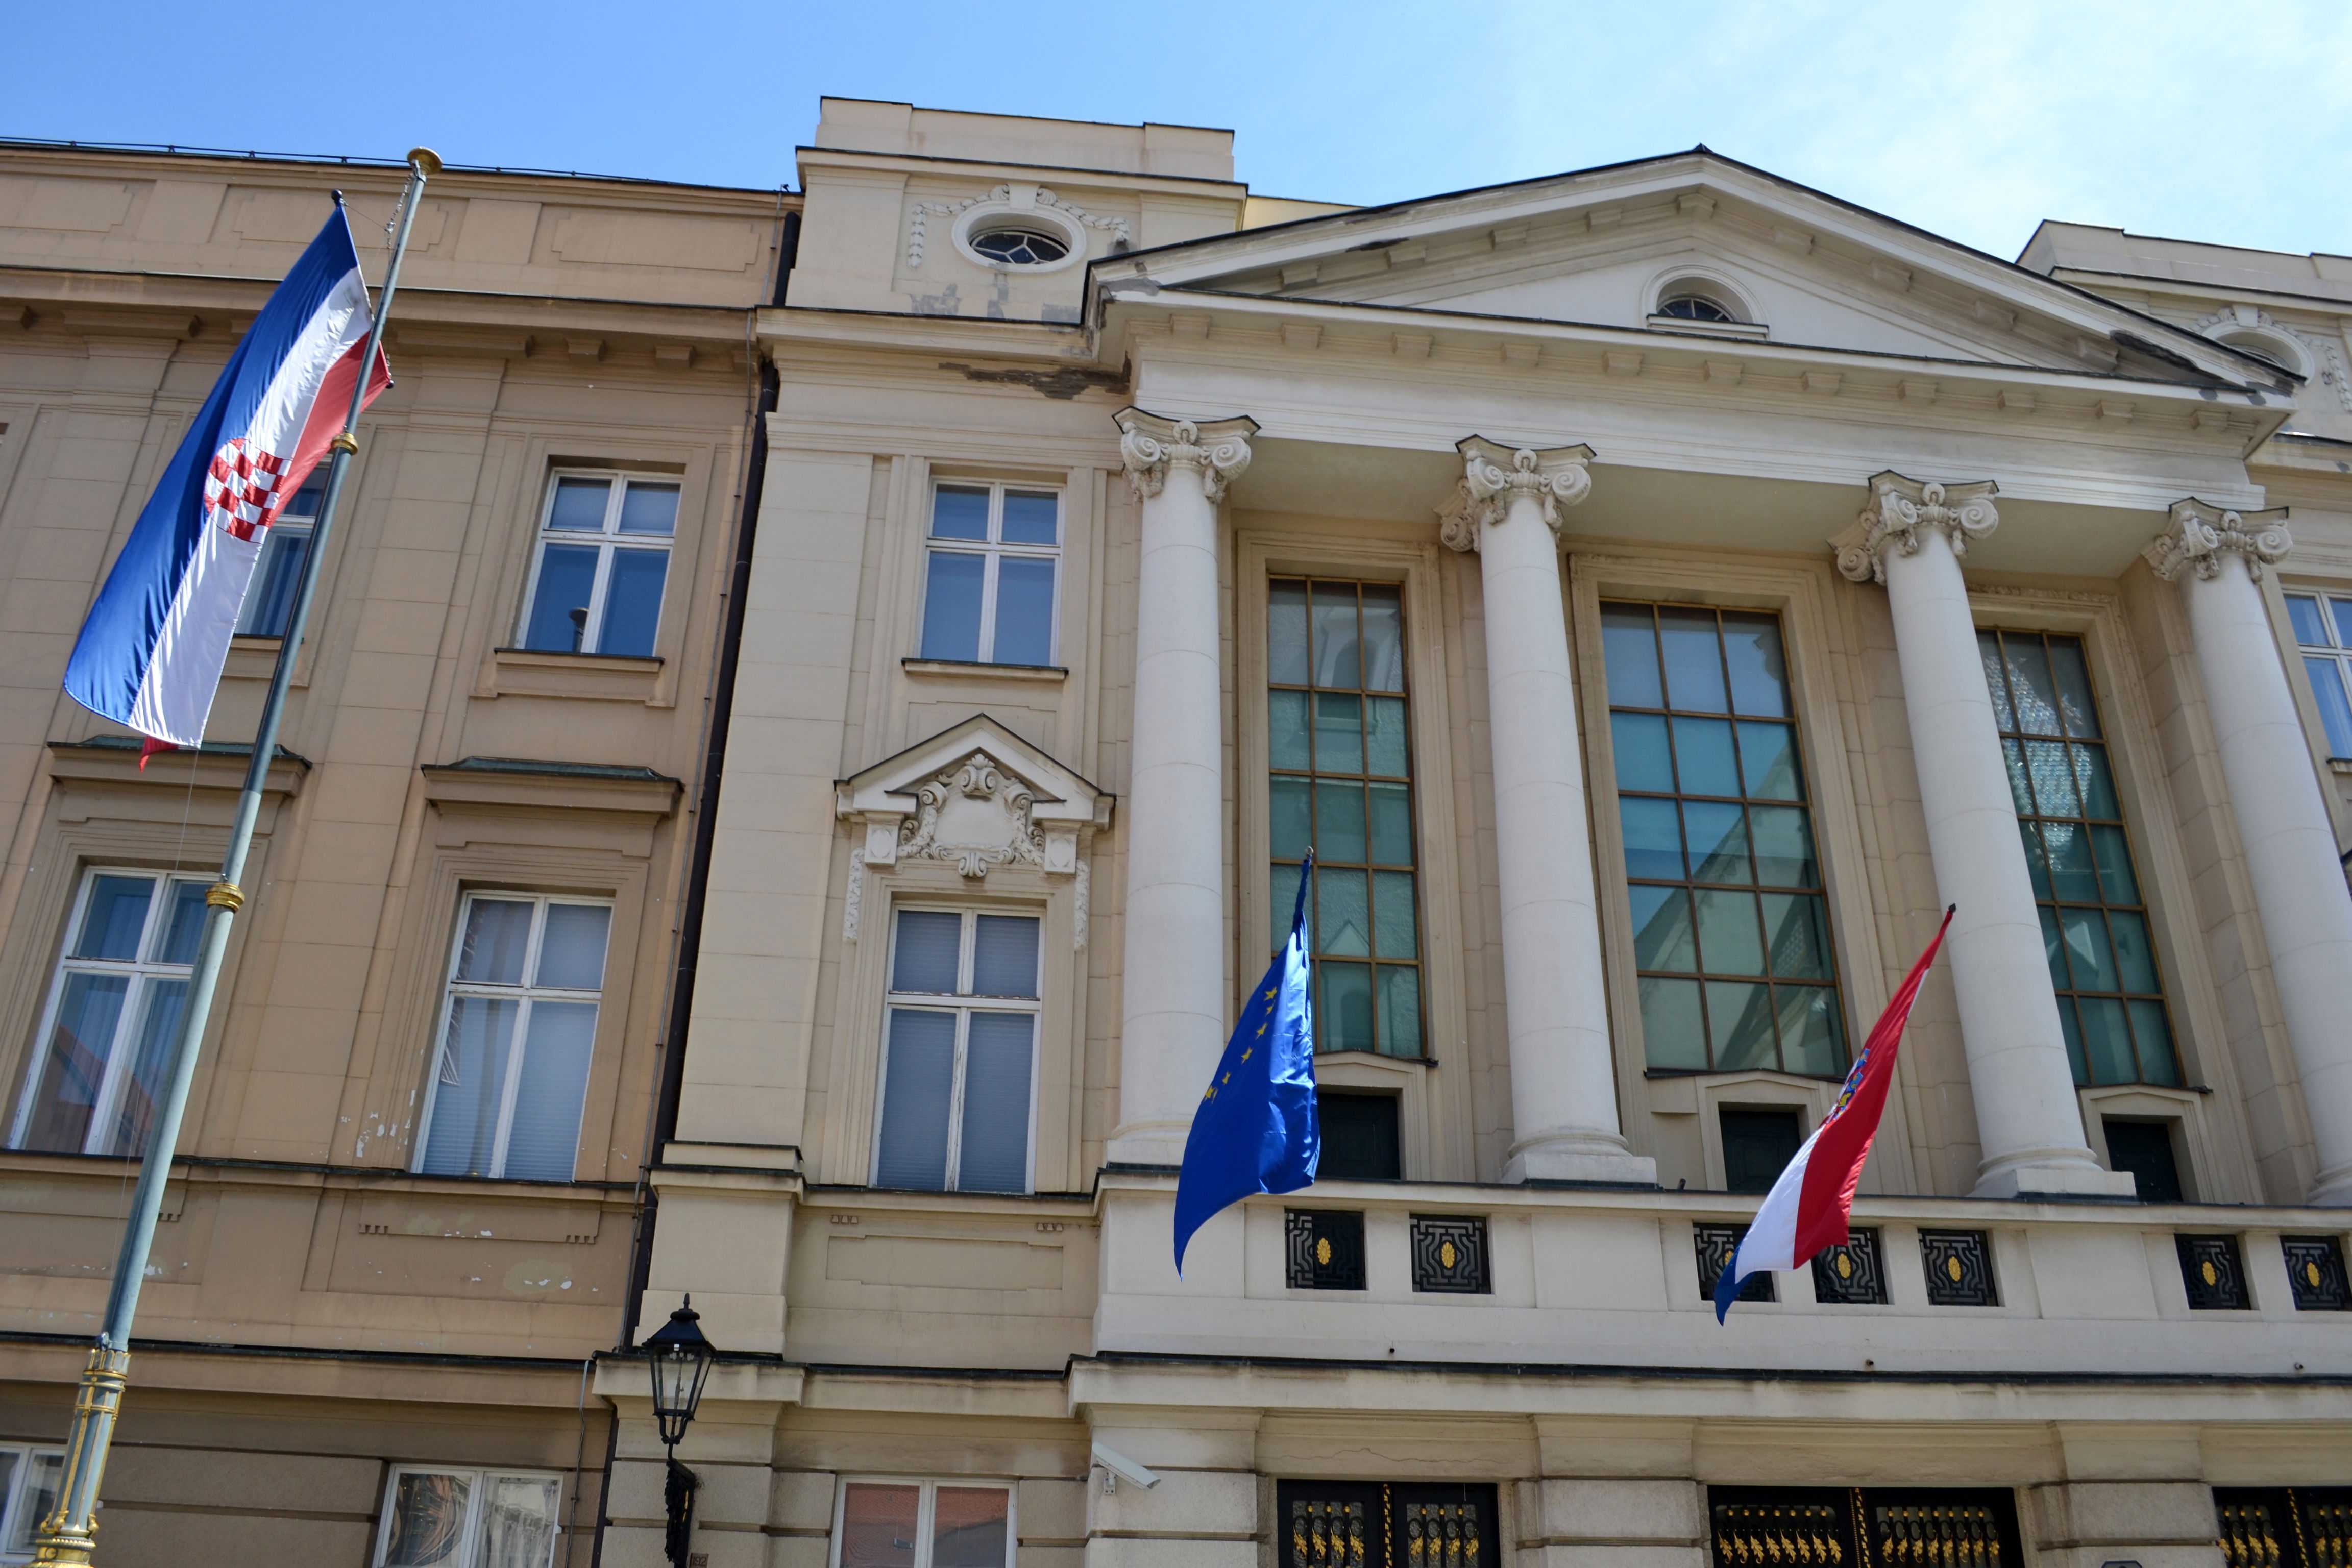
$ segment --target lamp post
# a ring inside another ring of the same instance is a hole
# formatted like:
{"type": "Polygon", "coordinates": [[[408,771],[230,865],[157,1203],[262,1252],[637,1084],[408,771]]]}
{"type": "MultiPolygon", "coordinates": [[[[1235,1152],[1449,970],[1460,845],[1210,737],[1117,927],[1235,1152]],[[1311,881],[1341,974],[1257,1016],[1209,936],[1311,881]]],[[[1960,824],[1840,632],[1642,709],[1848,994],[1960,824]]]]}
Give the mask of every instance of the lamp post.
{"type": "Polygon", "coordinates": [[[695,1415],[716,1351],[698,1328],[698,1314],[691,1310],[689,1295],[661,1329],[644,1342],[649,1355],[654,1410],[666,1452],[666,1555],[672,1568],[688,1568],[692,1499],[699,1479],[675,1458],[675,1450],[695,1415]]]}

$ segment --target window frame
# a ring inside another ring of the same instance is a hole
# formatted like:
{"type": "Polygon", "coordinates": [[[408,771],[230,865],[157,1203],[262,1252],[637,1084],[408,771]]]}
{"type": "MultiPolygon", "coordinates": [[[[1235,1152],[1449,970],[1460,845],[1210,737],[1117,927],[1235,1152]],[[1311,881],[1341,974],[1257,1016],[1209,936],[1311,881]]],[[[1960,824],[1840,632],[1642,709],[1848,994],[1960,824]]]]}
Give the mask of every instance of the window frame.
{"type": "Polygon", "coordinates": [[[548,893],[485,886],[463,888],[450,933],[434,1030],[427,1051],[415,1142],[409,1163],[412,1173],[426,1174],[425,1166],[451,1014],[460,995],[514,1000],[520,1004],[500,1098],[490,1173],[436,1178],[455,1180],[541,1180],[505,1175],[527,1047],[531,1003],[538,1001],[573,1003],[592,1001],[597,1009],[588,1071],[583,1075],[582,1108],[575,1127],[571,1182],[578,1180],[580,1131],[585,1125],[587,1099],[594,1081],[595,1037],[604,1034],[607,1016],[604,1001],[612,973],[614,929],[617,922],[616,900],[606,896],[564,892],[548,893]],[[521,971],[534,976],[543,947],[547,910],[553,905],[596,907],[614,912],[606,926],[603,983],[594,992],[528,984],[510,985],[457,979],[470,910],[480,900],[533,903],[532,921],[521,971]]]}
{"type": "Polygon", "coordinates": [[[2325,697],[2311,676],[2309,663],[2319,658],[2333,663],[2337,672],[2340,692],[2346,700],[2347,726],[2352,726],[2352,637],[2336,616],[2335,606],[2341,604],[2352,614],[2352,595],[2325,587],[2282,586],[2289,636],[2296,658],[2304,664],[2304,679],[2310,687],[2328,753],[2324,762],[2352,761],[2352,732],[2344,736],[2340,751],[2325,697]],[[2318,644],[2305,643],[2294,625],[2293,602],[2301,598],[2315,604],[2323,635],[2334,640],[2318,644]]]}
{"type": "MultiPolygon", "coordinates": [[[[18,1510],[26,1505],[33,1474],[41,1459],[55,1457],[60,1468],[59,1477],[62,1480],[64,1447],[21,1441],[0,1441],[0,1453],[14,1456],[16,1461],[4,1486],[0,1484],[0,1563],[12,1566],[33,1563],[36,1547],[29,1542],[23,1549],[11,1548],[5,1532],[18,1521],[18,1510]]],[[[33,1519],[28,1535],[38,1530],[39,1519],[33,1519]]]]}
{"type": "MultiPolygon", "coordinates": [[[[292,542],[299,539],[305,559],[315,535],[316,523],[324,502],[324,487],[330,465],[322,461],[305,479],[276,521],[264,531],[251,585],[257,588],[267,581],[266,574],[274,556],[292,548],[292,542]],[[294,509],[307,497],[316,498],[311,510],[298,514],[294,509]]],[[[249,586],[246,603],[240,606],[234,636],[281,641],[286,629],[283,624],[271,630],[248,623],[257,607],[249,586]]],[[[290,621],[292,600],[289,598],[286,614],[290,621]]],[[[301,568],[298,565],[295,590],[299,595],[299,580],[301,568]]]]}
{"type": "Polygon", "coordinates": [[[891,901],[884,946],[879,1045],[866,1185],[879,1189],[891,1054],[891,1014],[899,1007],[935,1013],[952,1012],[956,1018],[954,1058],[948,1113],[945,1185],[937,1191],[961,1193],[962,1115],[967,1089],[971,1018],[975,1012],[1024,1012],[1033,1018],[1027,1102],[1028,1131],[1022,1192],[1015,1194],[978,1191],[976,1196],[1022,1197],[1035,1194],[1039,1136],[1038,1110],[1045,1044],[1045,977],[1048,923],[1045,910],[1027,906],[998,906],[916,897],[891,901]],[[1038,931],[1035,994],[1026,997],[984,995],[971,992],[979,916],[999,915],[1036,921],[1038,931]],[[901,913],[952,913],[960,918],[957,993],[900,992],[893,987],[901,913]]]}
{"type": "Polygon", "coordinates": [[[151,899],[135,951],[146,953],[173,904],[168,890],[175,882],[208,886],[215,877],[150,868],[93,863],[83,868],[53,956],[50,978],[5,1146],[11,1151],[24,1151],[41,1080],[49,1062],[54,1031],[68,983],[75,973],[125,974],[131,982],[110,1038],[105,1070],[79,1152],[91,1153],[90,1142],[118,1112],[135,1052],[121,1049],[126,1034],[144,1014],[145,999],[156,980],[192,977],[195,967],[147,959],[118,960],[75,958],[70,952],[101,877],[146,879],[166,895],[151,899]]]}
{"type": "Polygon", "coordinates": [[[548,470],[528,564],[525,588],[514,626],[515,650],[557,656],[637,658],[660,658],[658,651],[644,654],[609,654],[588,645],[602,642],[615,555],[621,549],[661,553],[666,557],[662,592],[656,605],[650,647],[658,650],[684,511],[686,475],[678,473],[557,466],[548,470]],[[550,544],[594,545],[599,553],[579,648],[530,648],[528,639],[539,593],[547,548],[550,544]],[[596,531],[551,528],[553,505],[565,479],[610,481],[603,529],[596,531]],[[669,534],[622,534],[618,526],[629,487],[637,484],[671,489],[678,499],[669,534]]]}
{"type": "Polygon", "coordinates": [[[1069,491],[1067,484],[934,474],[930,476],[919,538],[923,565],[916,603],[913,658],[925,662],[987,666],[1018,669],[1056,669],[1062,654],[1061,620],[1066,589],[1069,521],[1069,491]],[[1005,559],[1042,559],[1053,563],[1053,592],[1047,616],[1047,647],[1044,664],[1008,663],[993,658],[998,637],[999,584],[1002,563],[1005,559]],[[930,572],[935,553],[977,556],[984,561],[975,659],[961,660],[940,658],[927,652],[930,603],[930,572]],[[1053,497],[1055,517],[1054,544],[1008,543],[1002,539],[1006,492],[1053,497]],[[985,536],[979,540],[943,538],[934,533],[940,493],[944,489],[987,490],[988,516],[985,536]]]}
{"type": "Polygon", "coordinates": [[[416,1463],[394,1463],[388,1467],[381,1499],[376,1538],[368,1559],[369,1568],[383,1568],[395,1520],[394,1507],[402,1477],[415,1474],[462,1476],[470,1479],[466,1518],[458,1552],[446,1568],[477,1568],[487,1521],[484,1503],[492,1479],[552,1480],[557,1486],[549,1560],[540,1568],[552,1568],[570,1531],[566,1521],[566,1472],[515,1468],[477,1468],[416,1463]]]}
{"type": "Polygon", "coordinates": [[[982,1476],[928,1476],[899,1474],[845,1473],[838,1478],[826,1568],[841,1568],[845,1546],[847,1490],[854,1485],[914,1486],[919,1489],[914,1558],[910,1568],[932,1568],[937,1490],[940,1486],[1003,1490],[1006,1497],[1006,1532],[1003,1568],[1012,1568],[1019,1555],[1018,1511],[1020,1485],[1018,1478],[982,1476]]]}

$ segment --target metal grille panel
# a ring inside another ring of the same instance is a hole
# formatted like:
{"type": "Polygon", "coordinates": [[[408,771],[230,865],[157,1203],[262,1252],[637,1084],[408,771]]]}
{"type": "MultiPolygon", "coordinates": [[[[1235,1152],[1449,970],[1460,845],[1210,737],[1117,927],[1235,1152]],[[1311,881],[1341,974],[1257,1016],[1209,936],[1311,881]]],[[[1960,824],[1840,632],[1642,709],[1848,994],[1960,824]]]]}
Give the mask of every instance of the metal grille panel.
{"type": "MultiPolygon", "coordinates": [[[[1748,1227],[1745,1226],[1696,1224],[1695,1241],[1701,1300],[1711,1300],[1720,1274],[1730,1263],[1738,1242],[1748,1227]]],[[[1777,1300],[1774,1278],[1769,1271],[1750,1276],[1742,1287],[1738,1300],[1747,1301],[1769,1301],[1777,1300]]]]}
{"type": "Polygon", "coordinates": [[[2237,1237],[2230,1235],[2177,1235],[2175,1240],[2189,1306],[2194,1310],[2250,1310],[2252,1306],[2237,1237]]]}
{"type": "Polygon", "coordinates": [[[1993,1306],[1998,1304],[1988,1235],[1980,1231],[1921,1230],[1920,1243],[1929,1303],[1954,1306],[1993,1306]]]}
{"type": "Polygon", "coordinates": [[[1415,1215],[1411,1218],[1413,1288],[1416,1292],[1433,1293],[1490,1294],[1492,1290],[1487,1222],[1481,1216],[1415,1215]]]}
{"type": "Polygon", "coordinates": [[[2294,1303],[2299,1310],[2352,1310],[2352,1284],[2348,1284],[2345,1256],[2339,1240],[2332,1236],[2283,1236],[2281,1243],[2294,1303]]]}
{"type": "Polygon", "coordinates": [[[1889,1300],[1879,1231],[1874,1228],[1852,1228],[1847,1245],[1827,1249],[1812,1260],[1811,1268],[1817,1302],[1841,1304],[1885,1304],[1889,1300]]]}
{"type": "Polygon", "coordinates": [[[1336,1290],[1366,1289],[1364,1222],[1361,1211],[1286,1210],[1287,1286],[1292,1289],[1336,1290]]]}

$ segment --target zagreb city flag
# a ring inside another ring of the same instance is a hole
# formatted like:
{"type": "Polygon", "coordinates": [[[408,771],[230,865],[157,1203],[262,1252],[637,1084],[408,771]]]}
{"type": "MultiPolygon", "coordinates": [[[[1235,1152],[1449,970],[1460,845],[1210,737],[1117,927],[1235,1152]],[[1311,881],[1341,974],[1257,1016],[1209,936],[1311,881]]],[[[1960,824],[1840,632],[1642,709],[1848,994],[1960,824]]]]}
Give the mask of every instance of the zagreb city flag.
{"type": "Polygon", "coordinates": [[[1188,1242],[1200,1226],[1223,1209],[1253,1194],[1294,1192],[1313,1183],[1319,1162],[1319,1129],[1314,1072],[1314,1033],[1305,905],[1314,859],[1310,850],[1302,866],[1292,925],[1281,952],[1252,993],[1191,1125],[1181,1170],[1174,1221],[1175,1262],[1180,1276],[1188,1242]]]}
{"type": "Polygon", "coordinates": [[[1851,1210],[1860,1174],[1878,1128],[1893,1077],[1897,1047],[1917,994],[1953,916],[1948,907],[1937,932],[1873,1029],[1832,1110],[1781,1173],[1716,1283],[1713,1300],[1721,1323],[1747,1278],[1758,1273],[1795,1269],[1826,1248],[1849,1242],[1851,1210]]]}
{"type": "MultiPolygon", "coordinates": [[[[188,747],[199,744],[236,625],[269,526],[327,451],[349,409],[371,321],[368,296],[340,199],[333,214],[242,338],[138,521],[84,623],[65,678],[67,694],[92,711],[160,741],[188,747]]],[[[388,367],[380,351],[369,376],[368,401],[391,384],[388,367]]]]}

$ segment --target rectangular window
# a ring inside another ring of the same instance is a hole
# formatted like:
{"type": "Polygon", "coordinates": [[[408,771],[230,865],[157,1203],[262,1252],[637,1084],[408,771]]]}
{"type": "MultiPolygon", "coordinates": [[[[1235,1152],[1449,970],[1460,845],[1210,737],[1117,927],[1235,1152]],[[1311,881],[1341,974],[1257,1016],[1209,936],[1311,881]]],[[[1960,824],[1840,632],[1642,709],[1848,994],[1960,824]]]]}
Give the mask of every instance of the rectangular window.
{"type": "Polygon", "coordinates": [[[846,1480],[842,1487],[833,1562],[835,1568],[1011,1568],[1013,1540],[1013,1487],[979,1481],[894,1479],[846,1480]]]}
{"type": "Polygon", "coordinates": [[[0,1562],[12,1564],[31,1562],[35,1552],[37,1533],[42,1521],[55,1507],[63,1464],[63,1449],[27,1447],[20,1444],[0,1444],[0,1562]]]}
{"type": "Polygon", "coordinates": [[[131,1155],[142,1152],[176,1037],[205,918],[206,879],[143,871],[106,868],[87,873],[70,914],[68,939],[52,980],[34,1061],[12,1130],[11,1147],[41,1152],[131,1155]]]}
{"type": "Polygon", "coordinates": [[[1059,552],[1059,495],[1055,491],[966,481],[936,486],[930,523],[920,657],[927,660],[1049,667],[1055,659],[1059,552]]]}
{"type": "Polygon", "coordinates": [[[1847,1068],[1834,960],[1779,622],[1773,614],[1608,602],[1601,606],[1606,677],[1646,1058],[1650,1069],[1670,1071],[1775,1069],[1803,1076],[1839,1078],[1847,1068]]]}
{"type": "Polygon", "coordinates": [[[2080,638],[1988,629],[1978,634],[2070,1058],[2077,1084],[2148,1083],[2177,1086],[2181,1080],[2151,934],[2080,638]]]}
{"type": "Polygon", "coordinates": [[[403,1468],[396,1468],[389,1483],[374,1564],[379,1568],[550,1568],[560,1532],[561,1477],[555,1475],[403,1468]]]}
{"type": "Polygon", "coordinates": [[[522,617],[521,647],[535,651],[650,657],[654,651],[680,496],[678,482],[638,479],[614,474],[565,473],[556,476],[549,489],[532,577],[522,617]]]}
{"type": "Polygon", "coordinates": [[[283,637],[290,619],[294,599],[323,498],[329,464],[321,461],[264,533],[261,550],[236,628],[236,635],[271,637],[283,637]]]}
{"type": "Polygon", "coordinates": [[[1316,849],[1314,885],[1307,900],[1318,1052],[1363,1051],[1412,1058],[1425,1055],[1410,735],[1401,589],[1392,584],[1276,579],[1269,585],[1268,658],[1270,911],[1274,946],[1286,940],[1304,852],[1316,849]]]}
{"type": "Polygon", "coordinates": [[[441,1048],[428,1083],[423,1120],[427,1131],[417,1158],[418,1172],[439,1175],[555,1181],[573,1180],[581,1122],[599,1010],[612,910],[602,902],[504,892],[471,894],[464,900],[448,976],[441,1048]]]}
{"type": "Polygon", "coordinates": [[[2296,641],[2322,716],[2332,757],[2352,759],[2352,598],[2289,593],[2285,597],[2296,641]]]}
{"type": "Polygon", "coordinates": [[[1035,917],[902,908],[895,921],[874,1184],[884,1188],[1024,1194],[1030,1189],[1032,1091],[1039,1010],[1040,921],[1035,917]]]}

